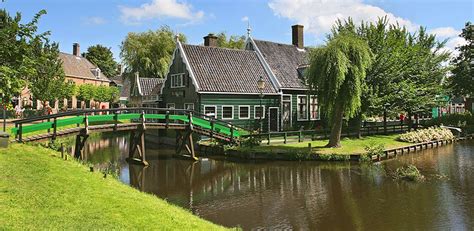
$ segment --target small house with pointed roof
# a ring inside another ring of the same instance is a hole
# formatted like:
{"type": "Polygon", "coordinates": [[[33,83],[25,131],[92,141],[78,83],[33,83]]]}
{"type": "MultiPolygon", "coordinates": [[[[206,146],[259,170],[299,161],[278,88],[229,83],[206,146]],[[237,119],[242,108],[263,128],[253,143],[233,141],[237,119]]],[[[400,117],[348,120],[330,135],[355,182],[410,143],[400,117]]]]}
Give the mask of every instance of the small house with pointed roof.
{"type": "Polygon", "coordinates": [[[161,99],[160,98],[161,91],[161,87],[164,82],[164,79],[158,78],[153,78],[139,77],[139,73],[136,73],[133,84],[131,85],[130,94],[130,98],[129,105],[139,107],[159,107],[161,99]]]}
{"type": "Polygon", "coordinates": [[[216,47],[216,37],[210,34],[204,38],[204,46],[183,44],[179,40],[173,55],[173,60],[161,91],[164,107],[182,109],[190,109],[223,120],[227,120],[235,125],[256,129],[260,127],[260,119],[262,119],[262,130],[273,131],[298,129],[302,126],[309,127],[319,120],[319,110],[316,97],[308,95],[308,88],[303,79],[303,73],[308,64],[307,59],[307,51],[302,44],[303,26],[293,26],[294,40],[292,45],[283,44],[253,39],[249,35],[244,49],[240,50],[216,47]],[[260,79],[265,83],[264,88],[260,90],[257,83],[260,79]]]}

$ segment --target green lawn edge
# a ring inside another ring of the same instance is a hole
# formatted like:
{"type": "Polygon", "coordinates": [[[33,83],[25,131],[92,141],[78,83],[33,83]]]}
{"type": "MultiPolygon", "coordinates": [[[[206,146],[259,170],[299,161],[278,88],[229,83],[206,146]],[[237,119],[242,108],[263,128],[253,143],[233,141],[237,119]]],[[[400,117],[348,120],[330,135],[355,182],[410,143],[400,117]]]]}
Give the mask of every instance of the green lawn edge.
{"type": "Polygon", "coordinates": [[[91,173],[86,166],[72,159],[66,161],[60,158],[60,154],[50,149],[37,146],[13,143],[6,149],[0,149],[0,230],[35,229],[79,229],[84,230],[109,229],[172,230],[220,230],[225,228],[195,216],[188,211],[165,201],[155,196],[141,192],[120,182],[116,179],[109,177],[104,179],[102,174],[97,172],[91,173]]]}
{"type": "Polygon", "coordinates": [[[366,153],[365,147],[374,145],[383,144],[386,149],[390,149],[402,147],[414,144],[397,140],[400,134],[393,134],[391,135],[380,135],[368,136],[360,138],[343,138],[341,141],[341,148],[328,148],[324,147],[328,142],[328,140],[323,140],[305,141],[297,143],[293,143],[283,144],[281,143],[266,145],[264,140],[262,141],[262,145],[258,146],[250,147],[243,146],[239,147],[232,147],[233,150],[244,152],[261,152],[284,153],[296,153],[299,151],[308,151],[308,143],[311,143],[311,154],[328,155],[332,154],[335,155],[357,155],[366,153]]]}

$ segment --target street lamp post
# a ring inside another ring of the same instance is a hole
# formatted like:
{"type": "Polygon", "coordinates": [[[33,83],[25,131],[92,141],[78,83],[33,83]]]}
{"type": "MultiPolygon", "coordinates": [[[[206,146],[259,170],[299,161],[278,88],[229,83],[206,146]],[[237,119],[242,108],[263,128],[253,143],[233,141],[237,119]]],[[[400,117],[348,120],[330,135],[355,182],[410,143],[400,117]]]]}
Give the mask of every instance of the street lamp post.
{"type": "Polygon", "coordinates": [[[384,134],[387,135],[387,109],[390,105],[391,104],[388,103],[384,104],[384,109],[383,120],[384,130],[384,134]]]}
{"type": "Polygon", "coordinates": [[[263,112],[262,102],[263,96],[263,90],[265,87],[265,83],[262,76],[260,76],[259,80],[257,82],[257,86],[259,90],[260,94],[260,111],[259,115],[260,123],[260,133],[262,132],[263,126],[262,116],[263,112]]]}
{"type": "Polygon", "coordinates": [[[1,104],[2,102],[2,107],[3,123],[3,132],[6,132],[6,109],[4,101],[5,95],[3,92],[0,99],[1,104]]]}

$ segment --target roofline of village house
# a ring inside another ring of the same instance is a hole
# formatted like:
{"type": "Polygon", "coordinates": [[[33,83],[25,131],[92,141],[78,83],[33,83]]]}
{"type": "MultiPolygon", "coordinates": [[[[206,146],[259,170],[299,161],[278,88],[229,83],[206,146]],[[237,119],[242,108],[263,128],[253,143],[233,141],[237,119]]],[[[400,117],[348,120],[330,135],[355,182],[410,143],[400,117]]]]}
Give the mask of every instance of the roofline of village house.
{"type": "Polygon", "coordinates": [[[270,78],[270,80],[274,88],[279,92],[281,91],[281,85],[276,77],[268,64],[265,59],[263,55],[250,35],[249,35],[247,39],[246,44],[249,43],[251,43],[252,47],[256,53],[259,60],[262,65],[269,76],[270,78]]]}
{"type": "MultiPolygon", "coordinates": [[[[260,93],[253,93],[237,92],[219,92],[203,91],[198,91],[199,94],[226,94],[243,95],[260,95],[260,93]]],[[[278,92],[274,92],[276,93],[262,93],[262,95],[279,95],[282,93],[278,92]]]]}
{"type": "Polygon", "coordinates": [[[107,79],[108,80],[102,79],[92,78],[80,76],[70,75],[65,75],[65,77],[76,78],[84,79],[89,80],[99,81],[104,82],[109,82],[110,84],[111,80],[107,79]]]}

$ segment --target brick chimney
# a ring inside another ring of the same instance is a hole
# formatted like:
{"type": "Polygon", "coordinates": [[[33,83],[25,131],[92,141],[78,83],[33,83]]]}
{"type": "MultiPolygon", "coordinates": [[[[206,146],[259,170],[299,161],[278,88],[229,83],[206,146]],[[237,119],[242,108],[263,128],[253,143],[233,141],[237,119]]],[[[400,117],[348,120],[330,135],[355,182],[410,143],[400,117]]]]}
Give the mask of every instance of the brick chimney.
{"type": "Polygon", "coordinates": [[[80,56],[80,47],[79,43],[73,43],[73,55],[78,56],[80,56]]]}
{"type": "Polygon", "coordinates": [[[302,25],[293,25],[292,28],[292,44],[298,47],[299,48],[303,49],[304,47],[304,35],[303,30],[304,26],[302,25]]]}
{"type": "Polygon", "coordinates": [[[208,35],[204,37],[204,45],[206,46],[213,47],[217,47],[217,36],[215,36],[215,35],[211,33],[209,34],[208,35]]]}

